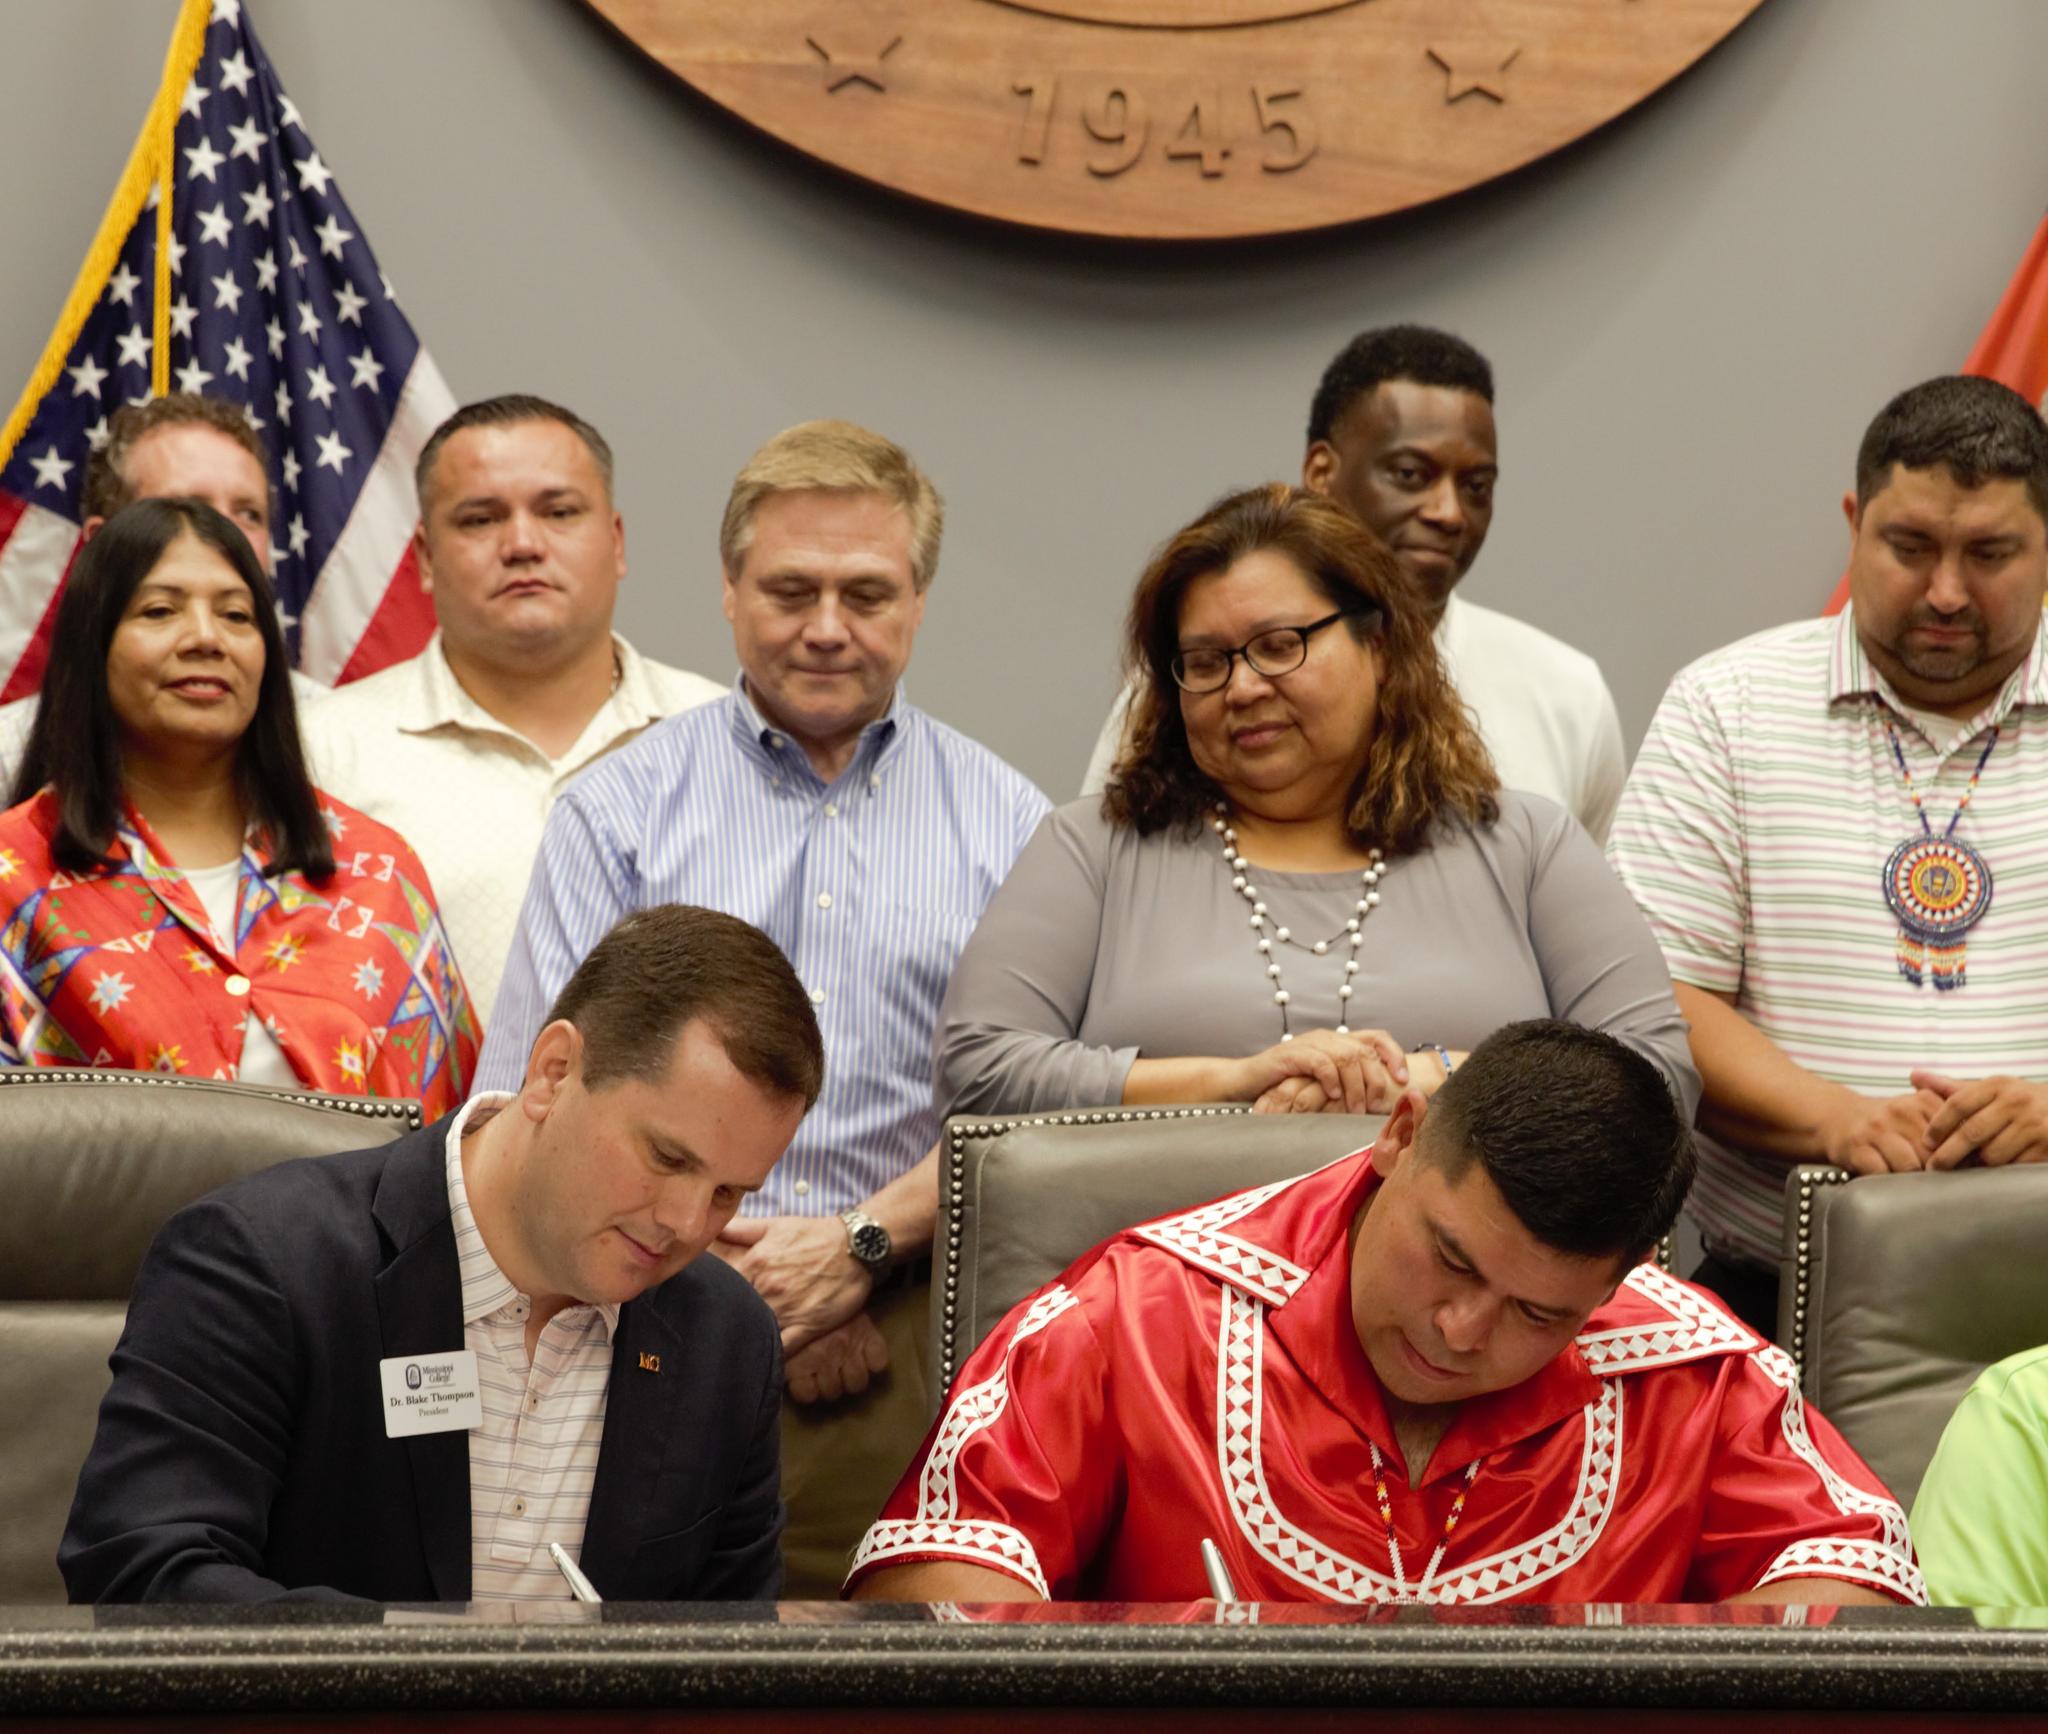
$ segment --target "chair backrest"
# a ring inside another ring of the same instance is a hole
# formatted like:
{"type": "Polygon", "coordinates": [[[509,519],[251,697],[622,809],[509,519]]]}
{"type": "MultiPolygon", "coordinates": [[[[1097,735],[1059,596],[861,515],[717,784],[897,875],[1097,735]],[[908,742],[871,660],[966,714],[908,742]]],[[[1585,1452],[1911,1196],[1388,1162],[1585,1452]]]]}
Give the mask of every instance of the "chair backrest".
{"type": "Polygon", "coordinates": [[[1901,1502],[1910,1506],[1941,1432],[1976,1376],[1993,1361],[2048,1341],[2048,1167],[2030,1166],[1852,1178],[1837,1167],[1800,1167],[1788,1178],[1778,1338],[1801,1367],[1803,1393],[1843,1434],[1901,1502]]]}
{"type": "Polygon", "coordinates": [[[162,1223],[184,1205],[238,1176],[293,1157],[326,1154],[384,1143],[421,1123],[418,1104],[284,1091],[165,1075],[96,1070],[0,1070],[0,1373],[0,1603],[63,1601],[55,1553],[110,1376],[108,1364],[141,1259],[162,1223]]]}
{"type": "Polygon", "coordinates": [[[1007,1310],[1095,1245],[1134,1224],[1259,1184],[1312,1171],[1372,1143],[1382,1123],[1381,1117],[1250,1115],[1241,1104],[1091,1110],[1001,1119],[957,1118],[948,1122],[940,1179],[932,1312],[934,1397],[940,1400],[960,1364],[1007,1310]]]}

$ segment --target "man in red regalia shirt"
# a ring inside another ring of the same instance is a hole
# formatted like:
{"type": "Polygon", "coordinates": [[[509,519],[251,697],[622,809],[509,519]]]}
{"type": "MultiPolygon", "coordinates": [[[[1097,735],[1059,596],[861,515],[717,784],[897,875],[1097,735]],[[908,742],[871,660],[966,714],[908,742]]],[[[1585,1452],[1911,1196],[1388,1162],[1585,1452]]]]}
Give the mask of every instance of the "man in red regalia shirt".
{"type": "Polygon", "coordinates": [[[1255,1189],[1115,1236],[1013,1311],[970,1358],[925,1446],[857,1552],[848,1587],[864,1600],[1184,1600],[1208,1595],[1199,1544],[1213,1538],[1242,1600],[1487,1602],[1924,1602],[1903,1511],[1837,1433],[1802,1405],[1794,1365],[1698,1290],[1639,1260],[1671,1227],[1694,1172],[1691,1139],[1654,1067],[1602,1033],[1548,1020],[1509,1025],[1481,1044],[1431,1102],[1405,1096],[1372,1149],[1297,1180],[1255,1189]]]}

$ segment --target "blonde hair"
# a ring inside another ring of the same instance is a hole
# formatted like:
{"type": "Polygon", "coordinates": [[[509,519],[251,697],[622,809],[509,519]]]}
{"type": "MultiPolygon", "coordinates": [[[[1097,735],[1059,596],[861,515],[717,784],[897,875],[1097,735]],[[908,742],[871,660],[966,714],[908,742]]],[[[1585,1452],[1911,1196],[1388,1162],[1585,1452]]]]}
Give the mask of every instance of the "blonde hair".
{"type": "Polygon", "coordinates": [[[719,543],[721,559],[727,576],[736,576],[753,535],[755,517],[762,503],[779,494],[810,490],[881,494],[904,512],[910,527],[910,563],[914,587],[921,594],[935,577],[945,510],[937,490],[901,447],[877,433],[846,421],[817,419],[786,429],[757,450],[736,476],[722,518],[719,543]]]}

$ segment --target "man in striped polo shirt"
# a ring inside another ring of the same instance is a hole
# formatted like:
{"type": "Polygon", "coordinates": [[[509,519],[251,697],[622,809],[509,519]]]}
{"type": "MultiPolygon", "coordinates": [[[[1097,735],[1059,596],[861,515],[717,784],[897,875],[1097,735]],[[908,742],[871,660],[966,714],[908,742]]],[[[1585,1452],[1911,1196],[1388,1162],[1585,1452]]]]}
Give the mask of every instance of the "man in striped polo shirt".
{"type": "Polygon", "coordinates": [[[1790,1164],[1824,1160],[1859,1174],[2048,1159],[2048,646],[2042,618],[2048,574],[2048,425],[2020,395],[1984,379],[1945,376],[1898,394],[1865,432],[1846,509],[1851,532],[1850,605],[1842,614],[1768,630],[1703,658],[1677,675],[1660,706],[1622,797],[1608,852],[1664,947],[1703,1082],[1701,1174],[1690,1205],[1709,1252],[1696,1278],[1718,1289],[1753,1326],[1774,1331],[1783,1186],[1790,1164]]]}
{"type": "Polygon", "coordinates": [[[938,562],[943,506],[930,481],[895,443],[853,424],[820,420],[784,431],[753,455],[734,480],[719,533],[725,613],[733,625],[741,678],[726,697],[654,727],[566,790],[546,826],[478,1071],[490,1088],[511,1077],[551,996],[593,941],[626,911],[669,900],[718,907],[760,926],[785,950],[816,1008],[829,1060],[824,1094],[767,1186],[719,1245],[776,1311],[789,1359],[783,1482],[790,1513],[785,1549],[791,1598],[835,1594],[847,1557],[922,1437],[931,1410],[924,1375],[926,1270],[937,1200],[932,1050],[939,1005],[966,937],[1049,805],[1038,789],[994,754],[911,705],[901,686],[938,562]]]}

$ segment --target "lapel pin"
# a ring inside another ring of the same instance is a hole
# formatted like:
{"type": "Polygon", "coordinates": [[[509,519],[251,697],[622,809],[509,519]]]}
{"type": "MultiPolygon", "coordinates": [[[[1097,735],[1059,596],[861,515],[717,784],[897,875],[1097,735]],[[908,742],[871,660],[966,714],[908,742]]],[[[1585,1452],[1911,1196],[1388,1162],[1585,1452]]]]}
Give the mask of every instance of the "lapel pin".
{"type": "Polygon", "coordinates": [[[656,1374],[660,1372],[660,1358],[658,1354],[641,1351],[638,1356],[638,1365],[640,1370],[656,1374]]]}

